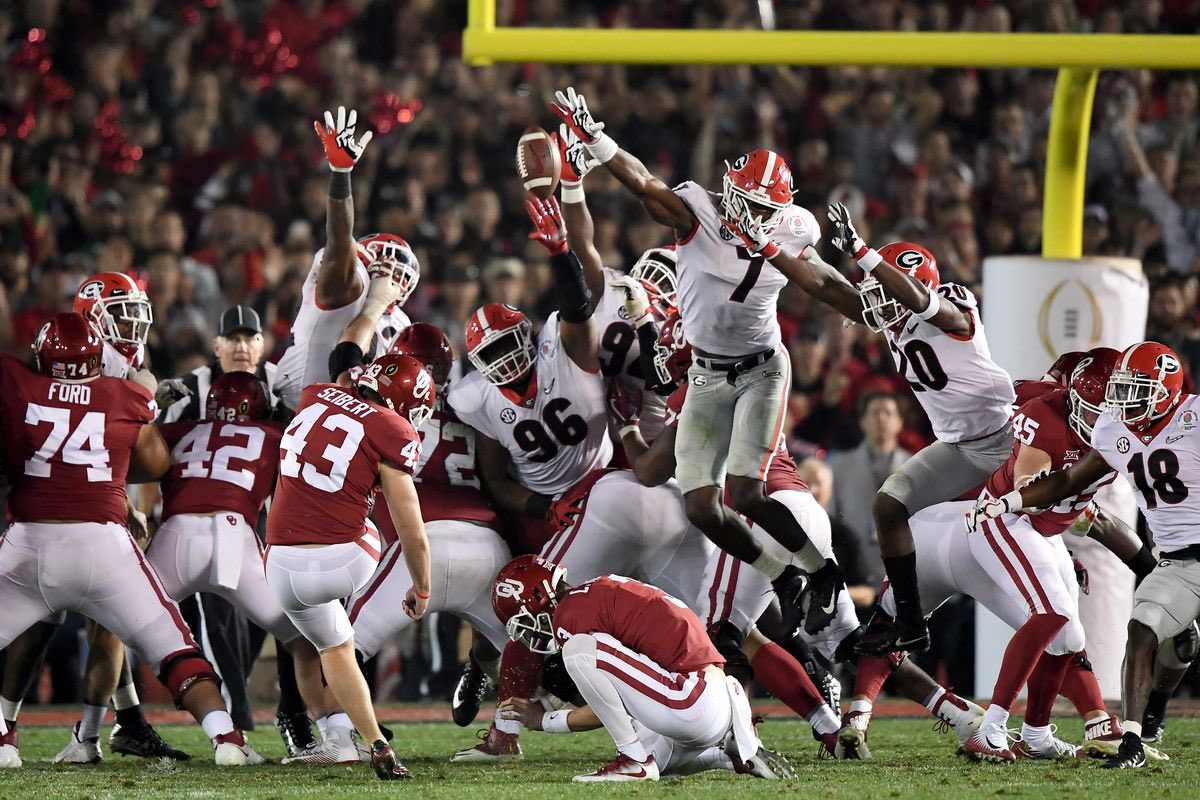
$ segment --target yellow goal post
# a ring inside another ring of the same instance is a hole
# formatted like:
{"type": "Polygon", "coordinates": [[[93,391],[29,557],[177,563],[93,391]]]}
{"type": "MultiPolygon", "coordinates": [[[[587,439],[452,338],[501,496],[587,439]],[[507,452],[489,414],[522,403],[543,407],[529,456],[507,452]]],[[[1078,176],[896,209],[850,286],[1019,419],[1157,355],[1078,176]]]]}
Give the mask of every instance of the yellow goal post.
{"type": "Polygon", "coordinates": [[[499,62],[534,63],[598,63],[660,65],[678,64],[999,68],[1058,69],[1050,127],[1044,191],[1043,256],[1049,258],[1077,258],[1081,257],[1086,158],[1095,86],[1099,69],[1130,69],[1183,70],[1200,68],[1200,36],[1093,34],[792,31],[774,30],[590,29],[496,27],[495,0],[468,0],[468,23],[463,35],[463,59],[468,65],[481,66],[499,62]]]}

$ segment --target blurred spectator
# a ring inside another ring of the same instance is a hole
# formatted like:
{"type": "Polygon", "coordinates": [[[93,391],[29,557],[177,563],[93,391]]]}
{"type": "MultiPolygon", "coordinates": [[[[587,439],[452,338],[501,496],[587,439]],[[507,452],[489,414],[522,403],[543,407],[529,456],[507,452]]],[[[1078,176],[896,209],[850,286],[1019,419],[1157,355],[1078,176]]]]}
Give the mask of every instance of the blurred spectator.
{"type": "Polygon", "coordinates": [[[877,587],[885,575],[879,551],[872,512],[873,498],[888,476],[898,469],[912,454],[898,445],[902,424],[899,407],[894,396],[883,392],[873,392],[863,396],[859,403],[859,422],[864,438],[862,443],[852,450],[830,453],[828,461],[833,477],[832,501],[829,509],[831,516],[838,519],[846,525],[857,541],[858,563],[845,565],[845,569],[854,573],[866,586],[877,587]]]}
{"type": "Polygon", "coordinates": [[[834,491],[833,473],[828,464],[814,457],[809,457],[802,460],[797,466],[799,477],[807,483],[813,496],[826,511],[830,512],[831,542],[835,556],[842,568],[848,591],[856,606],[861,609],[869,609],[875,602],[878,586],[869,584],[865,576],[855,571],[864,563],[860,551],[861,541],[838,516],[833,515],[830,510],[834,491]]]}

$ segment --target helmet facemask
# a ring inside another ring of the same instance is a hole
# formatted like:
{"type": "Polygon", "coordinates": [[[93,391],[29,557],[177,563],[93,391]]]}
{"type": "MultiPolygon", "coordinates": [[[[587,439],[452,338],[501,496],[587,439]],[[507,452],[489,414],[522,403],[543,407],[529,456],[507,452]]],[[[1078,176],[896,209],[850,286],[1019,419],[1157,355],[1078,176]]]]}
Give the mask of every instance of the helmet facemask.
{"type": "Polygon", "coordinates": [[[551,613],[547,611],[541,611],[535,615],[526,609],[521,607],[507,622],[505,626],[509,638],[523,644],[534,653],[549,655],[558,652],[559,647],[555,638],[551,613]]]}
{"type": "Polygon", "coordinates": [[[765,192],[750,192],[736,185],[729,172],[733,169],[726,161],[727,171],[723,179],[723,187],[720,211],[725,220],[734,224],[745,214],[752,214],[757,210],[762,210],[764,214],[759,221],[764,232],[771,235],[779,225],[790,203],[780,203],[770,200],[765,192]]]}
{"type": "Polygon", "coordinates": [[[889,296],[880,282],[872,276],[867,276],[858,285],[860,300],[862,304],[864,324],[873,332],[881,333],[904,321],[911,311],[889,296]]]}
{"type": "Polygon", "coordinates": [[[1087,401],[1072,387],[1069,391],[1069,410],[1068,421],[1070,426],[1080,437],[1085,442],[1091,442],[1092,434],[1095,421],[1106,409],[1105,404],[1094,404],[1087,401]],[[1086,413],[1094,415],[1093,421],[1089,423],[1082,414],[1086,413]]]}
{"type": "Polygon", "coordinates": [[[146,299],[137,299],[126,297],[98,299],[92,308],[92,318],[99,328],[103,339],[114,345],[120,344],[129,345],[136,348],[145,344],[153,321],[153,313],[151,303],[146,299]]]}
{"type": "Polygon", "coordinates": [[[660,250],[647,250],[630,269],[630,276],[640,281],[646,289],[652,305],[661,313],[665,313],[667,306],[673,307],[677,305],[677,280],[674,268],[660,250]]]}
{"type": "Polygon", "coordinates": [[[1162,380],[1133,370],[1118,370],[1113,372],[1106,387],[1105,403],[1114,419],[1131,426],[1144,427],[1147,422],[1161,415],[1155,413],[1156,407],[1170,398],[1170,393],[1162,380]]]}
{"type": "Polygon", "coordinates": [[[531,326],[528,320],[523,320],[520,324],[502,331],[489,331],[483,338],[479,345],[468,353],[468,358],[478,371],[492,384],[502,386],[519,381],[527,375],[533,366],[534,354],[531,326]]]}

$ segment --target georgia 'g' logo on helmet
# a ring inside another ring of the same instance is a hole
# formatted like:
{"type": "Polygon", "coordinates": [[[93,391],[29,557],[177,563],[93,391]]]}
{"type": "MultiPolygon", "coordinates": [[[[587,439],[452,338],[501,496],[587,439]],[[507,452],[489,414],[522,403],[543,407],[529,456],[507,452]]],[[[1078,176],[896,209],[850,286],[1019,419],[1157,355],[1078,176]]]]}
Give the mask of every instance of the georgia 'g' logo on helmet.
{"type": "Polygon", "coordinates": [[[91,281],[84,284],[79,288],[78,295],[80,297],[92,300],[96,300],[101,299],[104,285],[101,281],[91,281]]]}
{"type": "Polygon", "coordinates": [[[1155,361],[1157,370],[1164,374],[1173,374],[1178,373],[1181,369],[1180,363],[1174,355],[1169,353],[1160,353],[1155,361]]]}
{"type": "Polygon", "coordinates": [[[525,590],[524,584],[516,579],[509,578],[496,582],[494,591],[497,596],[507,598],[519,598],[525,590]]]}
{"type": "Polygon", "coordinates": [[[738,170],[743,169],[747,165],[748,161],[748,154],[743,154],[734,161],[732,165],[732,169],[738,170]]]}
{"type": "Polygon", "coordinates": [[[921,252],[914,250],[905,250],[896,257],[896,265],[906,270],[911,271],[922,265],[925,261],[925,257],[921,252]]]}

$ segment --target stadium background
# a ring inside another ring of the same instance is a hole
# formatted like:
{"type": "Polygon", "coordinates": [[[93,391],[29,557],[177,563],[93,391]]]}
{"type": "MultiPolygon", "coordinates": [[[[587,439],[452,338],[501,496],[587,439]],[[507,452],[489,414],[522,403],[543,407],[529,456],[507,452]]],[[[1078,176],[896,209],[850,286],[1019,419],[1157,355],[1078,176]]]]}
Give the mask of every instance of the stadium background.
{"type": "MultiPolygon", "coordinates": [[[[162,379],[208,362],[218,313],[235,302],[253,305],[262,315],[272,358],[284,348],[304,275],[323,239],[326,168],[310,123],[330,103],[358,108],[378,137],[355,172],[358,234],[379,230],[405,235],[421,258],[423,281],[407,307],[413,317],[442,325],[460,349],[465,317],[486,299],[514,302],[542,317],[552,308],[545,255],[527,242],[521,190],[512,166],[513,143],[526,125],[551,123],[543,103],[553,88],[571,84],[588,94],[615,138],[669,183],[689,177],[715,187],[725,158],[760,145],[783,153],[796,175],[799,203],[818,212],[832,198],[848,203],[870,241],[919,240],[937,255],[944,277],[981,292],[983,256],[1041,254],[1043,190],[1055,73],[1047,70],[502,65],[467,68],[460,59],[465,3],[315,0],[268,2],[90,2],[62,0],[0,5],[0,230],[0,347],[23,356],[45,316],[67,308],[80,278],[99,269],[129,271],[144,281],[155,307],[149,367],[162,379]]],[[[1193,373],[1199,362],[1195,270],[1200,248],[1200,161],[1197,81],[1184,72],[1102,72],[1089,144],[1083,253],[1139,259],[1152,284],[1147,336],[1173,346],[1193,373]]],[[[799,292],[786,291],[780,317],[795,366],[789,430],[794,453],[823,459],[861,445],[859,406],[876,391],[894,392],[903,421],[897,445],[912,452],[931,440],[928,427],[878,339],[860,327],[849,328],[799,292]]],[[[1032,0],[936,2],[798,0],[773,4],[779,29],[1192,33],[1200,17],[1200,4],[1181,0],[1032,0]]],[[[758,28],[761,3],[515,0],[496,4],[498,24],[537,27],[758,28]]],[[[608,264],[623,265],[669,238],[609,176],[598,170],[587,182],[598,247],[608,264]]],[[[448,679],[456,671],[435,643],[406,642],[384,671],[407,697],[440,691],[444,680],[423,681],[432,665],[448,679]]],[[[842,535],[852,574],[870,592],[874,543],[845,519],[842,535]]],[[[78,644],[67,632],[56,656],[55,701],[75,701],[78,644]]],[[[931,653],[959,687],[970,684],[969,648],[931,653]]],[[[970,629],[971,613],[958,609],[959,626],[970,629]]]]}

